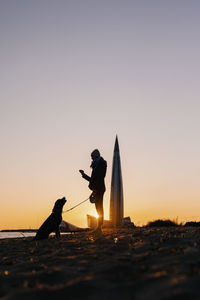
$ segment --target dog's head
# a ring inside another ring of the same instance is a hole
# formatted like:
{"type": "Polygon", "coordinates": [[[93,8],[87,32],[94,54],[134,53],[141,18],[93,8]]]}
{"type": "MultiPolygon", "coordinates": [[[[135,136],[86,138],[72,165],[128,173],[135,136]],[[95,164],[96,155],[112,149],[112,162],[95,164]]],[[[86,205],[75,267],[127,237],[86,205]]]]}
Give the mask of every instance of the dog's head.
{"type": "Polygon", "coordinates": [[[57,200],[55,203],[53,210],[53,212],[62,212],[62,209],[64,205],[66,202],[66,198],[64,197],[62,198],[57,200]]]}

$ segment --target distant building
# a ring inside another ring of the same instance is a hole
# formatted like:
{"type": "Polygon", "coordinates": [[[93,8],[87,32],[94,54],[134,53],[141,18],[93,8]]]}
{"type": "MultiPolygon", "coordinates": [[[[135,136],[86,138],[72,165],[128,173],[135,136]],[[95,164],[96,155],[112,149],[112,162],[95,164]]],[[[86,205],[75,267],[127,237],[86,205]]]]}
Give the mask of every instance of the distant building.
{"type": "MultiPolygon", "coordinates": [[[[91,228],[96,228],[97,226],[97,218],[93,216],[89,215],[87,215],[87,219],[88,227],[91,228]]],[[[104,220],[103,227],[103,228],[108,227],[112,227],[112,224],[110,220],[104,220]]]]}
{"type": "Polygon", "coordinates": [[[110,205],[110,220],[114,226],[117,226],[122,225],[123,221],[124,213],[124,208],[123,187],[122,177],[121,166],[120,154],[119,147],[118,138],[116,135],[116,137],[113,156],[112,173],[111,184],[110,205]]]}

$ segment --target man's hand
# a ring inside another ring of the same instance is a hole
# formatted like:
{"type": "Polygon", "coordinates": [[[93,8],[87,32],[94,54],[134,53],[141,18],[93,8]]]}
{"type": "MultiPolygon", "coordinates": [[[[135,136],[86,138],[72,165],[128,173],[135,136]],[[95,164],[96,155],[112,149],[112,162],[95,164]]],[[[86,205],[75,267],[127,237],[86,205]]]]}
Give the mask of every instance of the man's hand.
{"type": "Polygon", "coordinates": [[[84,171],[83,170],[79,170],[79,171],[83,177],[84,174],[84,171]]]}

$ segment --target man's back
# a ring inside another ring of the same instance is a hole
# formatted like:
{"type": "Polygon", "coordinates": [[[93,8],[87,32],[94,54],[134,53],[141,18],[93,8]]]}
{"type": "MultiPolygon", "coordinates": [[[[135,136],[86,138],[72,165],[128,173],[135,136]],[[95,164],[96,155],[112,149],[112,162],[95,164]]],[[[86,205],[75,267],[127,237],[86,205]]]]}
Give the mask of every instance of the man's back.
{"type": "Polygon", "coordinates": [[[91,175],[89,187],[92,191],[93,190],[100,192],[105,192],[105,185],[104,180],[106,173],[107,167],[107,163],[101,156],[94,167],[93,165],[93,170],[91,175]]]}

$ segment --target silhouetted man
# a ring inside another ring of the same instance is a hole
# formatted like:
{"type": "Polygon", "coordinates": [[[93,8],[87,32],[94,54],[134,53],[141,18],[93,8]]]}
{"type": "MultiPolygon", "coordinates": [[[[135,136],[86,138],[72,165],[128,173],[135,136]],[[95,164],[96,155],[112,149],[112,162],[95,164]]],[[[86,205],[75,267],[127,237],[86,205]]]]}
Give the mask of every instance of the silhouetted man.
{"type": "Polygon", "coordinates": [[[95,205],[97,212],[99,216],[98,221],[98,226],[94,232],[101,233],[104,216],[103,207],[103,197],[105,190],[105,184],[104,180],[106,173],[107,167],[107,163],[100,155],[99,149],[95,149],[91,154],[92,161],[91,165],[92,171],[91,177],[85,174],[83,170],[79,170],[82,175],[82,177],[88,181],[89,181],[89,187],[93,192],[95,199],[95,205]]]}

